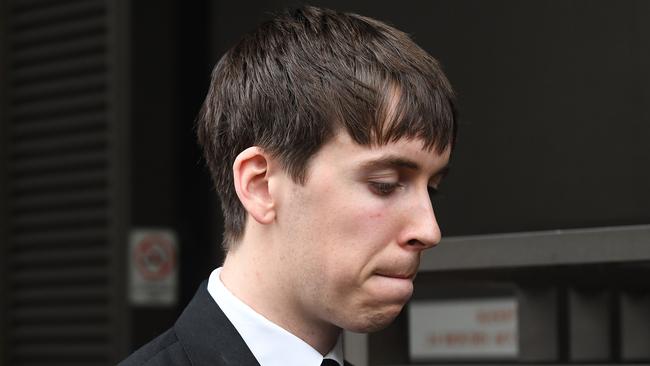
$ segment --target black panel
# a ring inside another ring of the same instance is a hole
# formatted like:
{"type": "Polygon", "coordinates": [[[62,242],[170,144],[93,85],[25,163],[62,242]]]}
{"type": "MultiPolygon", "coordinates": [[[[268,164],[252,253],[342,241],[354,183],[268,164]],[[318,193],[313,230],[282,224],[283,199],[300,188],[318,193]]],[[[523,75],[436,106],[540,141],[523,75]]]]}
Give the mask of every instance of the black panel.
{"type": "Polygon", "coordinates": [[[6,1],[7,32],[5,65],[7,73],[5,92],[7,96],[4,126],[6,149],[5,183],[7,219],[3,224],[6,234],[4,249],[6,270],[4,339],[7,365],[108,365],[112,356],[111,312],[109,308],[111,279],[109,199],[109,106],[107,33],[105,3],[100,1],[32,2],[6,1]]]}

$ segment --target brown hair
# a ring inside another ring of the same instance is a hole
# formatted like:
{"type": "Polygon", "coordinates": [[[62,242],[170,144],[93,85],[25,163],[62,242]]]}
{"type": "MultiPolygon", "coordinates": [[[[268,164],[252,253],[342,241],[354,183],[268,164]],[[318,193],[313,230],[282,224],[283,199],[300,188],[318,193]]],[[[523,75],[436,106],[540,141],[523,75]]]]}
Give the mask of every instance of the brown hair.
{"type": "Polygon", "coordinates": [[[337,130],[343,129],[360,145],[384,144],[404,138],[418,138],[423,140],[426,147],[440,152],[454,144],[457,126],[453,90],[436,60],[419,47],[404,33],[379,21],[358,15],[311,7],[280,14],[243,38],[225,54],[214,68],[210,87],[198,119],[198,137],[221,200],[224,219],[224,245],[226,250],[242,236],[247,215],[237,196],[233,184],[232,166],[237,154],[251,146],[258,146],[277,158],[296,182],[305,183],[308,161],[337,130]]]}

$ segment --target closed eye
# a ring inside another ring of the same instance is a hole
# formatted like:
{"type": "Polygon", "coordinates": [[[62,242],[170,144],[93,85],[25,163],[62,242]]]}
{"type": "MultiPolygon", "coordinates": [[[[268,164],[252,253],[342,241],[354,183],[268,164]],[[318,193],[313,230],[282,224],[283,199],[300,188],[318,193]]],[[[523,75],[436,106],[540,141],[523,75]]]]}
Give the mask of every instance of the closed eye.
{"type": "Polygon", "coordinates": [[[398,188],[402,186],[400,183],[377,182],[376,182],[369,182],[369,186],[371,190],[374,193],[380,196],[387,196],[391,194],[398,188]]]}

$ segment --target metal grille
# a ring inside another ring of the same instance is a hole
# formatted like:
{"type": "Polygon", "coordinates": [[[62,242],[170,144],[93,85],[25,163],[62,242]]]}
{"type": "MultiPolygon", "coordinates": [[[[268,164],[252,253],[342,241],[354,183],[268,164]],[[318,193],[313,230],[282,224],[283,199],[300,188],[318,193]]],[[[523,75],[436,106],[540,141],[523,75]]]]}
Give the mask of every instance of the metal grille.
{"type": "Polygon", "coordinates": [[[112,358],[111,331],[111,271],[109,195],[109,99],[107,8],[105,1],[82,0],[70,1],[17,0],[6,2],[6,96],[7,183],[8,209],[6,255],[6,358],[11,365],[108,365],[112,358]]]}

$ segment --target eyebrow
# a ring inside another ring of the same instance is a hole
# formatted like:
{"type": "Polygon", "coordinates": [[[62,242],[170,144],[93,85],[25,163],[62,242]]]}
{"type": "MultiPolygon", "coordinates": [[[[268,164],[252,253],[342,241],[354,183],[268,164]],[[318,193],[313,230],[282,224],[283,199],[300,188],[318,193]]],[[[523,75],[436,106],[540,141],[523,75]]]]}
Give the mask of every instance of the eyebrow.
{"type": "MultiPolygon", "coordinates": [[[[393,168],[405,168],[411,170],[416,171],[420,170],[420,165],[415,161],[398,156],[393,156],[389,155],[389,156],[380,157],[380,158],[369,161],[362,164],[362,169],[370,169],[393,168]]],[[[435,173],[432,177],[438,177],[443,178],[449,173],[450,169],[450,165],[448,164],[441,169],[435,173]]]]}

